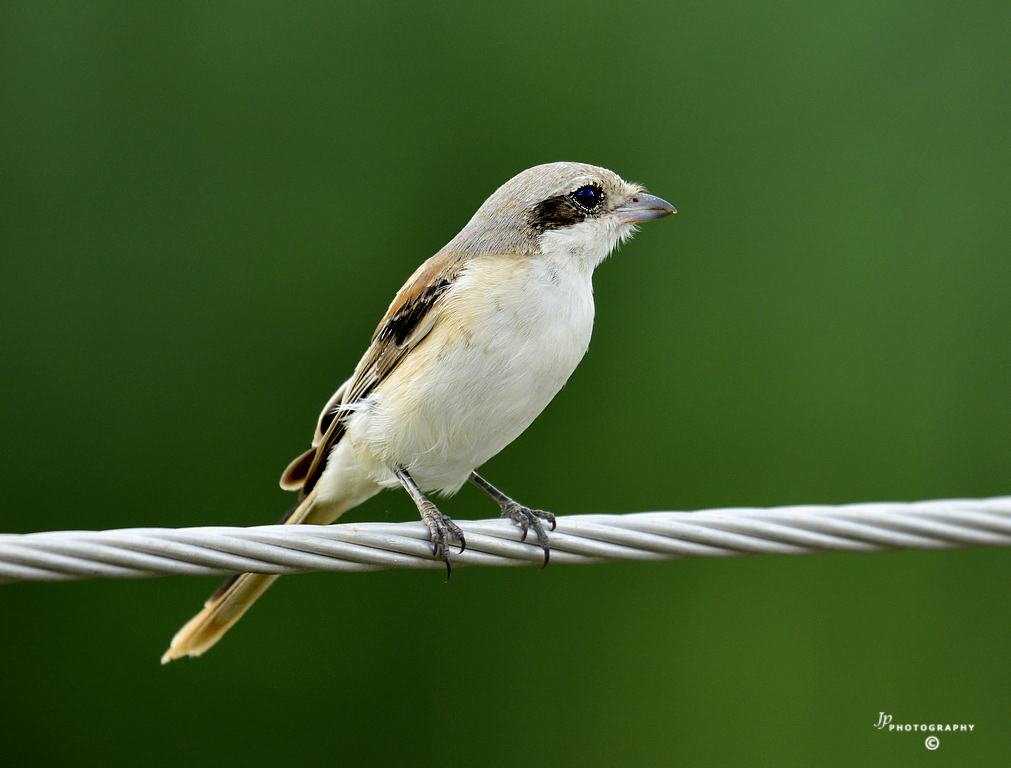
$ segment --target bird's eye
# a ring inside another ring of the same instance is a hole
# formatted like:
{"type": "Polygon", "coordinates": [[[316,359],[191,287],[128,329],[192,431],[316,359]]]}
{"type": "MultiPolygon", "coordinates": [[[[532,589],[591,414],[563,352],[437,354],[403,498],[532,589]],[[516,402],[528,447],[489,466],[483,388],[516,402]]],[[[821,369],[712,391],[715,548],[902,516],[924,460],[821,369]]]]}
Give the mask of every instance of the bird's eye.
{"type": "Polygon", "coordinates": [[[603,191],[599,188],[593,185],[587,185],[578,189],[571,194],[572,198],[579,206],[588,211],[592,211],[599,206],[603,198],[603,191]]]}

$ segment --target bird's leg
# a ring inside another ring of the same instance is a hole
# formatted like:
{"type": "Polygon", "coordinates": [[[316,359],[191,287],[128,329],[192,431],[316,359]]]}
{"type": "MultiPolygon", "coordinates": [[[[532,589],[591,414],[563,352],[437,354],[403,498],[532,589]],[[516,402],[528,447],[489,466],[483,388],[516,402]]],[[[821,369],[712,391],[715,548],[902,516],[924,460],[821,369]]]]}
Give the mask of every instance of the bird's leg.
{"type": "Polygon", "coordinates": [[[550,543],[542,521],[547,521],[551,526],[551,530],[555,531],[556,519],[552,513],[539,510],[534,510],[520,504],[496,488],[476,473],[472,472],[469,479],[475,485],[484,491],[499,504],[502,511],[501,516],[510,518],[522,528],[522,537],[521,541],[525,541],[529,528],[533,528],[544,553],[544,558],[542,569],[548,564],[550,555],[550,543]]]}
{"type": "Polygon", "coordinates": [[[466,544],[463,531],[446,515],[439,510],[424,494],[417,485],[406,469],[401,467],[395,470],[396,475],[417,506],[423,520],[429,528],[435,557],[443,559],[447,568],[447,581],[451,575],[451,565],[448,547],[450,540],[455,537],[460,543],[460,553],[465,550],[466,544]]]}

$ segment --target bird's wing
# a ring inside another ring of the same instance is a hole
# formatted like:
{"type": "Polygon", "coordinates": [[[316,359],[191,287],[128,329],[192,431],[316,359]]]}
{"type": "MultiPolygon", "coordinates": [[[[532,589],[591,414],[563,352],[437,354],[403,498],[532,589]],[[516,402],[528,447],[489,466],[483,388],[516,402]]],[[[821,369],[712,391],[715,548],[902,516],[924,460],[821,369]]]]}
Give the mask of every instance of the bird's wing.
{"type": "Polygon", "coordinates": [[[356,368],[353,377],[337,392],[321,415],[314,447],[294,460],[285,471],[281,481],[282,487],[292,490],[301,488],[301,499],[309,494],[325,468],[327,456],[345,432],[344,416],[352,412],[354,405],[367,397],[424,338],[434,326],[440,314],[443,299],[454,283],[466,261],[465,257],[441,252],[424,262],[400,290],[374,333],[371,344],[356,368]]]}

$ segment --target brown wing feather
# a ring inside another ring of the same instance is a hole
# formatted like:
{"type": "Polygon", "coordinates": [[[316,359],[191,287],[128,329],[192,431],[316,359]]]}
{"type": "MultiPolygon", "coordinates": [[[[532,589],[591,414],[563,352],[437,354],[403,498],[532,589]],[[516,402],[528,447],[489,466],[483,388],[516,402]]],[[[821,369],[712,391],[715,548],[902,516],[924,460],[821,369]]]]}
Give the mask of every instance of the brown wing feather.
{"type": "Polygon", "coordinates": [[[332,409],[332,414],[324,432],[322,428],[328,415],[326,409],[319,424],[323,435],[315,446],[310,462],[308,452],[292,463],[282,479],[289,487],[301,485],[301,499],[309,494],[325,468],[326,458],[345,432],[344,416],[351,412],[352,406],[368,396],[394,369],[399,363],[431,330],[438,318],[440,302],[456,280],[466,260],[463,256],[452,256],[441,252],[425,262],[399,291],[373,336],[371,345],[359,363],[338,404],[332,409]]]}
{"type": "Polygon", "coordinates": [[[316,448],[311,448],[292,461],[285,470],[281,478],[280,483],[281,489],[293,491],[298,490],[303,486],[311,464],[316,452],[316,448]]]}

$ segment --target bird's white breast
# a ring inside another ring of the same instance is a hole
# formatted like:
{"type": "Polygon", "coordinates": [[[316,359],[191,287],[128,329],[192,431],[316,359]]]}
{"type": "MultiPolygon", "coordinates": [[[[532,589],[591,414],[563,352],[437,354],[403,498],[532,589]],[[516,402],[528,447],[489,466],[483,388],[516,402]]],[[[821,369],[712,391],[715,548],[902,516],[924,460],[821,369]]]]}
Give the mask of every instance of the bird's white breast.
{"type": "Polygon", "coordinates": [[[558,392],[585,353],[590,339],[594,312],[591,279],[592,267],[566,258],[509,256],[481,257],[468,263],[447,295],[434,328],[348,421],[348,436],[358,460],[378,485],[395,486],[392,468],[404,465],[424,490],[456,491],[467,480],[470,472],[499,452],[525,429],[558,392]]]}

